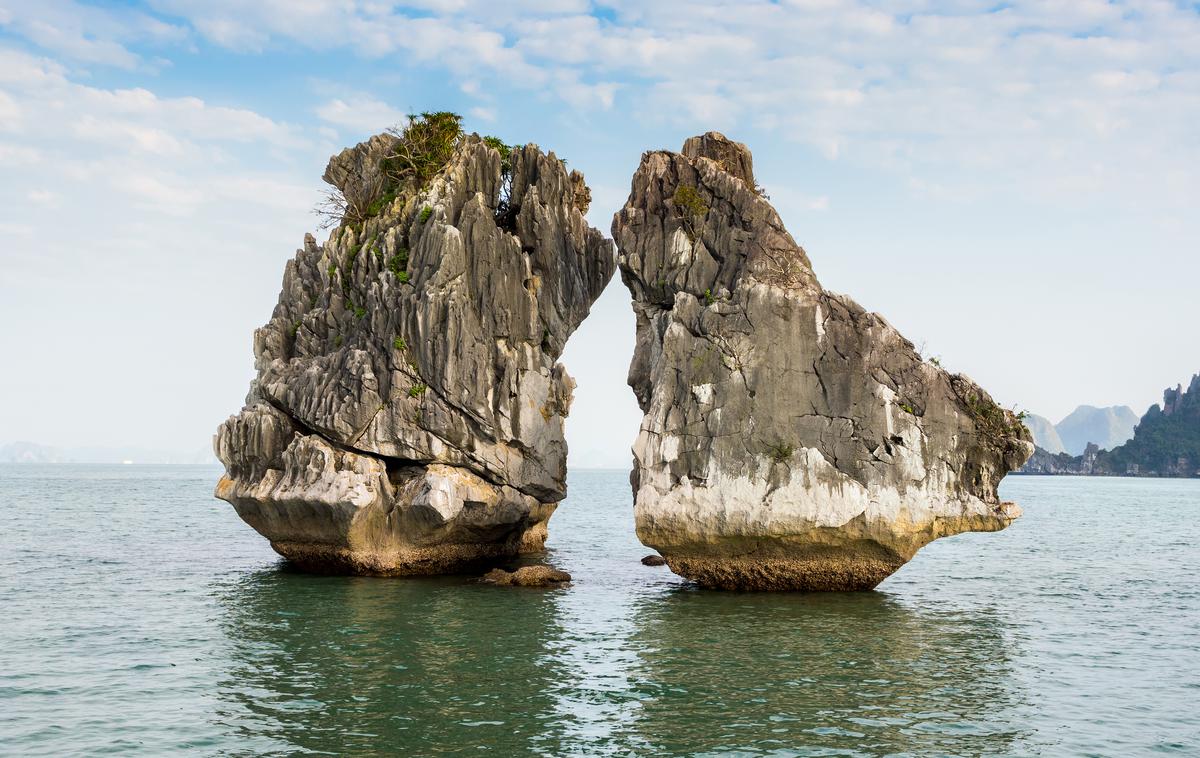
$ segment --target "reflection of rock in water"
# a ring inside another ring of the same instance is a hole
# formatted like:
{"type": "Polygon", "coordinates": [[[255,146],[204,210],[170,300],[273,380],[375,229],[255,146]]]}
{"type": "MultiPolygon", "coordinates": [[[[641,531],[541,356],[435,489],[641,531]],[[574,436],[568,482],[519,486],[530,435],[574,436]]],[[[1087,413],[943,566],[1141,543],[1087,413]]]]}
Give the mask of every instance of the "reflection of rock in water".
{"type": "Polygon", "coordinates": [[[247,752],[365,755],[387,754],[410,755],[457,750],[470,754],[485,744],[501,755],[525,754],[547,740],[541,720],[554,708],[545,693],[559,676],[542,653],[552,624],[553,603],[546,593],[502,592],[457,580],[435,579],[398,583],[366,578],[340,577],[322,578],[264,570],[228,588],[220,597],[232,663],[221,680],[219,714],[243,731],[247,752]]]}
{"type": "Polygon", "coordinates": [[[681,591],[647,600],[640,609],[636,645],[642,647],[641,706],[636,727],[650,746],[649,754],[723,754],[745,750],[754,755],[804,749],[833,751],[822,755],[946,754],[951,755],[1013,755],[1025,732],[1014,716],[1022,693],[1013,679],[1010,645],[993,615],[917,611],[877,593],[782,597],[681,591]]]}
{"type": "Polygon", "coordinates": [[[808,748],[840,755],[918,754],[1021,755],[1027,735],[1017,715],[1023,694],[1014,680],[1012,635],[991,614],[919,610],[879,593],[793,596],[711,593],[659,586],[632,593],[625,582],[594,582],[558,592],[508,592],[453,578],[398,583],[369,578],[309,576],[266,570],[224,589],[219,595],[229,663],[216,694],[218,719],[238,730],[247,753],[370,755],[476,754],[486,745],[493,755],[654,755],[788,752],[808,748]]]}

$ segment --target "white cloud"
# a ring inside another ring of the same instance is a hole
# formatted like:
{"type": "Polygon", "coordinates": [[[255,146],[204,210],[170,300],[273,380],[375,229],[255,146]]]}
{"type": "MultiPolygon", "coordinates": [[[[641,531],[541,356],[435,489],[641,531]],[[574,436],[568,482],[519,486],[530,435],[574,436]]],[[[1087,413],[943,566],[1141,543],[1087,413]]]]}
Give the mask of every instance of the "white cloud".
{"type": "MultiPolygon", "coordinates": [[[[1193,159],[1197,150],[1179,127],[1200,119],[1193,76],[1200,63],[1200,16],[1187,7],[1149,0],[1019,0],[999,6],[979,0],[811,0],[724,2],[717,0],[604,0],[605,19],[596,18],[584,0],[495,4],[479,0],[420,0],[400,4],[362,0],[268,0],[248,5],[237,0],[152,0],[151,7],[181,20],[212,43],[244,52],[297,45],[319,51],[338,50],[442,70],[460,91],[478,101],[466,111],[484,122],[495,115],[492,93],[506,89],[548,95],[576,110],[622,109],[641,121],[666,121],[693,128],[753,126],[786,135],[827,158],[896,169],[995,172],[985,181],[1052,190],[1060,182],[1109,192],[1138,186],[1146,159],[1178,178],[1180,139],[1193,159]],[[1133,160],[1118,144],[1134,133],[1152,149],[1133,160]],[[1107,169],[1098,180],[1091,168],[1093,155],[1104,155],[1107,169]]],[[[190,32],[142,12],[105,12],[66,0],[52,0],[38,10],[9,11],[9,26],[36,42],[76,58],[131,66],[131,41],[180,41],[190,32]]],[[[315,112],[326,124],[364,135],[399,120],[400,111],[370,95],[331,92],[315,112]]],[[[172,149],[160,136],[127,128],[126,135],[147,149],[172,149]]],[[[0,125],[16,123],[13,104],[0,100],[0,125]]]]}
{"type": "Polygon", "coordinates": [[[36,149],[20,145],[16,145],[0,143],[0,165],[14,166],[27,165],[39,162],[41,159],[41,153],[36,149]]]}
{"type": "Polygon", "coordinates": [[[166,130],[108,118],[100,118],[90,114],[82,116],[73,126],[74,136],[80,139],[108,144],[119,144],[147,152],[162,155],[177,155],[183,151],[183,143],[177,138],[166,130]]]}
{"type": "Polygon", "coordinates": [[[37,86],[58,86],[65,82],[65,68],[59,63],[49,59],[36,57],[4,47],[0,47],[0,82],[26,88],[37,86]]]}
{"type": "Polygon", "coordinates": [[[143,214],[198,218],[207,213],[228,219],[228,203],[241,207],[264,206],[279,210],[284,202],[294,210],[310,207],[315,187],[249,169],[264,153],[311,148],[312,143],[299,129],[245,109],[214,105],[193,97],[162,98],[147,89],[107,89],[89,86],[70,80],[59,63],[0,47],[0,79],[6,83],[0,93],[0,121],[8,135],[0,144],[0,165],[5,165],[4,203],[19,214],[24,203],[29,213],[64,205],[102,206],[126,203],[143,214]],[[246,147],[250,151],[234,160],[232,154],[246,147]]]}
{"type": "Polygon", "coordinates": [[[0,127],[27,132],[34,138],[53,132],[54,128],[61,127],[71,136],[114,146],[131,146],[143,151],[161,154],[178,154],[182,149],[192,147],[186,140],[240,143],[263,142],[282,148],[306,147],[310,144],[297,127],[281,123],[246,109],[213,105],[194,97],[160,98],[146,89],[108,89],[85,86],[69,80],[62,66],[56,62],[0,47],[0,83],[5,83],[7,91],[0,89],[0,127]],[[37,117],[16,118],[26,111],[36,113],[37,117]]]}
{"type": "Polygon", "coordinates": [[[39,205],[54,207],[58,206],[59,195],[51,190],[41,189],[33,189],[28,192],[26,196],[30,201],[39,205]]]}
{"type": "Polygon", "coordinates": [[[38,2],[14,2],[0,9],[0,25],[7,27],[46,50],[80,62],[101,64],[131,70],[141,63],[141,57],[129,49],[130,43],[165,44],[179,42],[187,37],[186,30],[135,10],[119,8],[99,8],[68,0],[38,0],[38,2]]]}
{"type": "Polygon", "coordinates": [[[137,208],[154,213],[163,213],[175,216],[191,216],[205,199],[205,194],[194,184],[181,177],[168,175],[150,170],[139,172],[130,170],[113,174],[109,181],[111,187],[124,193],[131,198],[137,208]]]}
{"type": "MultiPolygon", "coordinates": [[[[69,0],[50,0],[37,6],[7,6],[6,27],[70,58],[130,66],[139,60],[131,45],[185,41],[190,33],[243,52],[296,45],[319,51],[341,50],[444,71],[453,86],[477,101],[465,111],[483,122],[495,117],[494,92],[523,91],[557,99],[575,111],[620,109],[643,121],[732,130],[750,126],[783,134],[829,159],[910,172],[977,174],[987,183],[1051,192],[1066,188],[1140,194],[1155,173],[1194,189],[1195,175],[1177,168],[1198,154],[1185,126],[1200,119],[1194,80],[1200,61],[1200,15],[1183,6],[1148,0],[1019,0],[999,6],[979,0],[811,0],[724,2],[720,0],[604,0],[605,19],[597,18],[584,0],[495,4],[477,0],[425,0],[400,4],[362,0],[266,0],[250,5],[234,0],[151,0],[151,8],[169,15],[170,23],[142,11],[106,11],[69,0]],[[1093,157],[1103,156],[1105,171],[1096,174],[1093,157]],[[1141,149],[1127,149],[1136,133],[1141,149]]],[[[204,118],[234,125],[236,115],[182,100],[144,105],[156,111],[176,110],[177,122],[165,129],[138,119],[106,121],[106,128],[142,150],[164,154],[188,149],[186,122],[204,118]]],[[[369,94],[330,92],[315,112],[324,123],[361,136],[401,120],[402,112],[369,94]]],[[[245,112],[233,130],[254,141],[268,134],[282,144],[289,130],[245,112]]],[[[20,128],[20,105],[0,95],[0,130],[20,128]]],[[[109,94],[135,111],[146,93],[134,90],[109,94]]],[[[0,68],[0,82],[30,78],[0,68]]],[[[62,70],[48,67],[35,76],[62,77],[62,70]]],[[[96,127],[78,126],[95,137],[96,127]]]]}
{"type": "Polygon", "coordinates": [[[587,83],[580,81],[570,73],[561,72],[556,76],[557,82],[555,90],[564,101],[575,108],[587,110],[594,109],[610,109],[613,105],[615,95],[620,85],[612,82],[587,83]]]}
{"type": "Polygon", "coordinates": [[[22,115],[22,110],[12,96],[0,89],[0,131],[16,131],[19,127],[22,115]]]}
{"type": "Polygon", "coordinates": [[[824,213],[830,210],[830,198],[826,195],[815,195],[806,193],[789,186],[771,186],[766,188],[771,202],[785,215],[793,211],[824,213]]]}
{"type": "Polygon", "coordinates": [[[314,204],[316,184],[301,184],[276,178],[248,174],[231,177],[227,180],[218,184],[215,189],[218,195],[247,205],[256,205],[271,209],[281,214],[293,214],[298,210],[307,210],[314,204]]]}
{"type": "Polygon", "coordinates": [[[496,112],[494,108],[484,107],[473,107],[467,112],[471,117],[489,123],[496,121],[496,112]]]}
{"type": "Polygon", "coordinates": [[[128,69],[133,68],[139,60],[138,56],[132,53],[123,46],[113,41],[89,39],[77,30],[71,30],[39,20],[31,20],[23,25],[23,35],[42,47],[78,60],[105,64],[128,69]]]}
{"type": "Polygon", "coordinates": [[[368,95],[356,94],[344,98],[335,98],[324,103],[316,108],[316,113],[320,119],[359,134],[374,134],[404,121],[406,117],[404,113],[382,101],[368,95]]]}
{"type": "Polygon", "coordinates": [[[0,378],[4,395],[25,398],[21,408],[5,415],[5,428],[46,437],[114,434],[199,448],[245,387],[250,360],[246,336],[269,315],[271,296],[278,291],[280,267],[315,221],[310,211],[318,196],[320,169],[309,133],[256,112],[189,97],[168,97],[147,89],[120,89],[90,86],[86,73],[67,73],[60,64],[0,46],[0,88],[21,108],[18,130],[0,133],[0,269],[0,303],[6,320],[17,322],[35,312],[44,331],[78,335],[69,351],[39,345],[30,329],[14,335],[13,351],[53,369],[44,374],[63,377],[79,366],[118,365],[120,371],[96,372],[77,394],[84,415],[61,413],[57,400],[68,390],[57,379],[30,381],[13,371],[0,378]]]}
{"type": "MultiPolygon", "coordinates": [[[[51,51],[62,63],[0,49],[0,203],[24,223],[0,228],[7,235],[54,236],[63,256],[85,245],[117,258],[136,248],[177,244],[186,266],[200,249],[256,253],[245,239],[261,240],[265,250],[305,223],[322,158],[346,142],[398,121],[401,113],[377,96],[329,85],[308,104],[318,123],[302,129],[252,111],[135,88],[88,87],[80,65],[144,70],[159,61],[164,47],[199,41],[240,51],[312,51],[318,61],[354,54],[379,74],[354,84],[398,97],[435,90],[480,122],[512,115],[580,124],[579,136],[610,127],[621,134],[595,152],[654,127],[657,134],[722,129],[791,163],[828,169],[788,181],[813,183],[789,196],[781,186],[767,189],[813,228],[833,227],[869,202],[825,181],[863,181],[863,194],[893,193],[869,212],[886,215],[892,202],[963,211],[1019,204],[1043,207],[1048,217],[1069,218],[1071,209],[1087,209],[1092,219],[1129,218],[1162,249],[1182,250],[1196,238],[1191,201],[1200,191],[1200,99],[1200,14],[1186,4],[1156,0],[750,0],[615,0],[494,3],[483,0],[261,0],[147,0],[147,13],[61,0],[0,0],[3,33],[51,51]],[[72,247],[45,205],[29,194],[53,191],[62,205],[96,217],[72,247]],[[1167,228],[1179,242],[1161,242],[1167,228]]],[[[628,180],[604,164],[592,218],[605,227],[604,209],[619,206],[628,180]]],[[[28,252],[21,266],[51,259],[28,252]]],[[[1092,275],[1121,265],[1088,265],[1092,275]]],[[[839,227],[829,238],[856,232],[839,227]]]]}
{"type": "Polygon", "coordinates": [[[27,224],[17,224],[5,222],[0,222],[0,237],[7,236],[12,236],[24,238],[31,238],[35,235],[33,227],[27,224]]]}

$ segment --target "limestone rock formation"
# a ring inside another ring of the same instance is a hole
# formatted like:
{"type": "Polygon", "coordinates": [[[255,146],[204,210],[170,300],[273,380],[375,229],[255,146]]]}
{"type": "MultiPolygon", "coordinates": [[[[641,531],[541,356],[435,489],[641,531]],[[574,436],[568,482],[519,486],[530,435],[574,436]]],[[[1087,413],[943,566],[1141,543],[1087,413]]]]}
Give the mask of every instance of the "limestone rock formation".
{"type": "Polygon", "coordinates": [[[1103,451],[1094,443],[1088,443],[1082,455],[1072,457],[1068,452],[1053,453],[1039,446],[1035,446],[1035,451],[1022,467],[1013,473],[1018,474],[1045,475],[1100,475],[1102,472],[1096,470],[1098,458],[1103,451]]]}
{"type": "Polygon", "coordinates": [[[513,572],[509,572],[501,568],[494,568],[481,578],[483,582],[500,586],[541,587],[556,587],[570,582],[572,578],[570,574],[546,565],[531,565],[521,567],[513,572]]]}
{"type": "Polygon", "coordinates": [[[391,575],[456,571],[480,559],[505,558],[543,546],[547,521],[564,495],[566,447],[562,430],[575,384],[556,359],[616,269],[611,243],[583,220],[588,191],[581,175],[533,145],[511,148],[458,132],[456,116],[445,163],[432,169],[412,158],[400,135],[383,134],[333,157],[326,172],[345,217],[322,246],[306,235],[304,246],[286,266],[281,294],[271,320],[254,334],[257,376],[242,411],[219,427],[214,448],[227,470],[216,491],[281,554],[309,570],[391,575]],[[394,166],[415,166],[432,174],[397,171],[394,166]]]}
{"type": "Polygon", "coordinates": [[[996,489],[1003,475],[1019,467],[1033,451],[1028,432],[1011,411],[1002,410],[975,382],[927,362],[883,317],[866,311],[849,298],[822,290],[804,251],[795,243],[756,184],[749,150],[715,132],[687,140],[681,153],[659,151],[644,153],[627,202],[612,222],[623,280],[633,295],[638,334],[628,380],[645,415],[634,449],[633,486],[638,537],[663,555],[673,571],[707,586],[740,589],[856,590],[874,587],[933,539],[962,532],[1001,530],[1021,513],[1015,504],[1000,501],[996,489]]]}

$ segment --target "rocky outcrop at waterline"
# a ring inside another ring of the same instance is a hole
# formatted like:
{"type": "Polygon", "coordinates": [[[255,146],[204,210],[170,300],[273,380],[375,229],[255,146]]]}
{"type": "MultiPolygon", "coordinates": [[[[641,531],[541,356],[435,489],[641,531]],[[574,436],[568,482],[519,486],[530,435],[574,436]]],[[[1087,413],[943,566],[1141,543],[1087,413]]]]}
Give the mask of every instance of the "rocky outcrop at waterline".
{"type": "Polygon", "coordinates": [[[310,570],[388,575],[446,573],[483,559],[505,558],[543,546],[547,522],[566,490],[564,425],[575,385],[557,358],[616,268],[611,243],[583,220],[589,194],[581,175],[533,145],[511,147],[460,132],[453,114],[429,114],[400,134],[383,134],[333,157],[326,172],[340,221],[322,246],[310,236],[285,269],[282,291],[271,320],[254,334],[256,374],[243,410],[219,428],[214,449],[227,470],[216,491],[283,556],[310,570]]]}
{"type": "Polygon", "coordinates": [[[1099,455],[1103,452],[1095,443],[1089,443],[1081,456],[1072,456],[1067,452],[1053,453],[1035,444],[1035,451],[1027,461],[1013,474],[1058,475],[1090,475],[1094,472],[1099,455]]]}
{"type": "Polygon", "coordinates": [[[1002,530],[1021,512],[997,496],[998,482],[1027,459],[1034,448],[1022,423],[970,379],[925,361],[883,317],[866,311],[850,298],[822,290],[809,262],[755,182],[750,151],[716,132],[688,139],[681,153],[658,151],[644,153],[627,202],[612,222],[622,276],[633,297],[638,333],[628,380],[645,415],[634,451],[633,484],[637,533],[642,542],[663,554],[673,571],[711,587],[742,589],[856,590],[874,587],[933,539],[962,532],[1002,530]]]}
{"type": "Polygon", "coordinates": [[[520,567],[511,573],[501,568],[494,568],[482,577],[481,582],[502,586],[535,587],[560,587],[571,581],[571,574],[546,565],[539,564],[520,567]]]}

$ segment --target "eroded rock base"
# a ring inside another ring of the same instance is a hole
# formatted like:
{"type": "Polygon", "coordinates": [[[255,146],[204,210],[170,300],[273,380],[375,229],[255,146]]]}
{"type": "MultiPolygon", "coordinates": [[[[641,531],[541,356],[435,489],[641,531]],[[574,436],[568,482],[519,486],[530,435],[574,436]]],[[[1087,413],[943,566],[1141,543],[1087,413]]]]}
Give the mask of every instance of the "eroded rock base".
{"type": "Polygon", "coordinates": [[[428,547],[408,547],[390,550],[354,549],[331,544],[271,541],[271,547],[296,567],[306,572],[333,575],[358,575],[387,577],[474,573],[489,565],[525,554],[539,552],[543,549],[547,534],[547,522],[541,522],[508,543],[447,544],[428,547]]]}
{"type": "Polygon", "coordinates": [[[638,536],[661,551],[672,571],[707,588],[746,591],[863,591],[872,589],[914,557],[921,547],[938,538],[968,532],[985,532],[1002,530],[1022,514],[1016,503],[1004,502],[989,513],[937,518],[925,526],[902,530],[873,527],[861,516],[838,528],[789,527],[787,537],[760,539],[731,538],[715,543],[705,543],[692,539],[673,544],[664,537],[670,530],[657,534],[642,530],[638,536]]]}
{"type": "Polygon", "coordinates": [[[668,557],[667,562],[672,571],[705,587],[714,589],[750,591],[856,591],[871,590],[903,565],[903,561],[888,561],[872,557],[848,555],[831,555],[811,558],[781,558],[763,559],[752,556],[735,558],[687,557],[668,557]]]}

